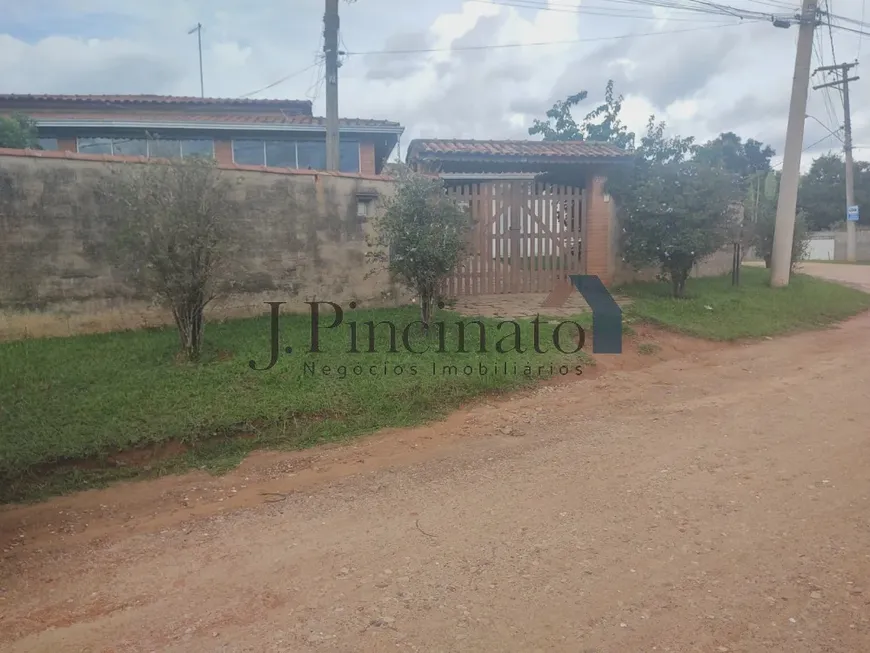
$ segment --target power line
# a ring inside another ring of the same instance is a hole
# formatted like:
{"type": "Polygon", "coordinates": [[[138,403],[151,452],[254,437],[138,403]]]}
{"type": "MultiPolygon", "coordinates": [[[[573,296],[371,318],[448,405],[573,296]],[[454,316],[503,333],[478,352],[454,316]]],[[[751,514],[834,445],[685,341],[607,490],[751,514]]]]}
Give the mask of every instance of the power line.
{"type": "MultiPolygon", "coordinates": [[[[824,88],[822,94],[824,106],[829,121],[835,126],[839,126],[839,120],[830,95],[830,88],[824,88]]],[[[822,35],[817,31],[814,36],[818,38],[818,48],[814,38],[813,47],[813,53],[820,67],[824,67],[825,63],[823,53],[822,35]]]]}
{"type": "Polygon", "coordinates": [[[691,28],[619,35],[604,37],[597,37],[578,39],[522,43],[492,44],[473,46],[463,46],[440,48],[405,49],[397,50],[381,50],[350,52],[343,53],[349,56],[376,55],[393,55],[465,51],[472,51],[498,49],[560,45],[619,40],[658,35],[682,33],[721,28],[747,24],[743,22],[738,22],[691,28]]]}
{"type": "Polygon", "coordinates": [[[842,142],[842,138],[838,134],[841,128],[838,127],[837,130],[833,130],[817,118],[814,116],[808,114],[806,117],[814,120],[830,133],[829,134],[834,136],[842,142]]]}
{"type": "MultiPolygon", "coordinates": [[[[543,11],[619,18],[651,20],[662,20],[662,18],[648,13],[641,13],[624,11],[618,12],[600,6],[580,6],[549,4],[535,0],[470,0],[477,3],[524,9],[532,9],[543,11]]],[[[678,17],[668,17],[666,21],[705,22],[714,22],[713,19],[709,19],[678,17]]],[[[686,11],[692,12],[691,8],[686,11]]]]}
{"type": "MultiPolygon", "coordinates": [[[[858,51],[856,57],[856,62],[860,57],[861,47],[862,43],[863,35],[859,35],[858,47],[858,51]]],[[[861,23],[863,24],[865,16],[866,0],[862,0],[861,23]]]]}
{"type": "MultiPolygon", "coordinates": [[[[834,133],[826,135],[822,138],[807,146],[803,148],[801,152],[804,153],[810,150],[817,145],[821,143],[832,136],[834,133]]],[[[782,161],[772,166],[773,170],[781,166],[783,162],[782,161]]]]}
{"type": "Polygon", "coordinates": [[[274,87],[290,79],[300,75],[317,66],[318,66],[319,62],[315,62],[314,64],[310,65],[305,68],[292,73],[263,87],[240,96],[242,98],[249,97],[274,87]]]}
{"type": "Polygon", "coordinates": [[[852,33],[858,34],[862,36],[866,35],[870,37],[870,32],[866,32],[862,30],[846,27],[842,25],[832,25],[833,29],[837,29],[852,33]]]}
{"type": "Polygon", "coordinates": [[[830,38],[831,51],[832,55],[832,63],[836,66],[837,61],[835,49],[832,24],[831,19],[831,0],[825,0],[825,4],[827,16],[828,20],[827,19],[828,30],[830,38]]]}

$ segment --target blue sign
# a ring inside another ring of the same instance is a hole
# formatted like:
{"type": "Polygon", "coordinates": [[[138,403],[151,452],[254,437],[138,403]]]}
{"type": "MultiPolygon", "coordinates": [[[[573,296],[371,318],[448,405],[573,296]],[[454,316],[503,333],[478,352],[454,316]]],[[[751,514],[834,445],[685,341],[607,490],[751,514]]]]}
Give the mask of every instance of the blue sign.
{"type": "Polygon", "coordinates": [[[859,209],[858,205],[854,205],[847,208],[847,221],[859,221],[859,209]]]}

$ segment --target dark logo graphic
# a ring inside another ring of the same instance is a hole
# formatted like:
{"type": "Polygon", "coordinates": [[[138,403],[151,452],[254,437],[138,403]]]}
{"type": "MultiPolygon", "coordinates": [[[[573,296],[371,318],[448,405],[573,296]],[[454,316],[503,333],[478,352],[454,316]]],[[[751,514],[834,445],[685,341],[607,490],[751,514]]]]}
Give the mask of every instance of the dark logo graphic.
{"type": "Polygon", "coordinates": [[[573,285],[591,308],[593,316],[593,345],[592,352],[596,354],[622,354],[622,310],[597,275],[569,275],[573,285]]]}

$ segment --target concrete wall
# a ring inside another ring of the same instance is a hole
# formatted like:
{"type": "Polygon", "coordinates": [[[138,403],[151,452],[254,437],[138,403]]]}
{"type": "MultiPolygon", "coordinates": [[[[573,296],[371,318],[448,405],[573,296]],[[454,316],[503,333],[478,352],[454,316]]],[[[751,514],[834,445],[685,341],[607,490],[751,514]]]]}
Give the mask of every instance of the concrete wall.
{"type": "MultiPolygon", "coordinates": [[[[720,276],[731,272],[733,252],[731,245],[705,259],[693,268],[690,274],[690,278],[714,276],[720,276]]],[[[661,273],[660,269],[655,267],[647,268],[637,271],[625,262],[619,261],[616,265],[613,284],[617,286],[637,281],[655,281],[657,276],[661,273]]]]}
{"type": "MultiPolygon", "coordinates": [[[[816,238],[833,238],[835,242],[834,249],[834,260],[846,261],[846,241],[847,239],[845,231],[827,231],[813,233],[812,236],[816,238]]],[[[870,261],[870,230],[861,229],[857,231],[857,239],[856,260],[861,261],[870,261]]]]}
{"type": "MultiPolygon", "coordinates": [[[[100,216],[105,210],[94,191],[100,180],[119,167],[143,164],[139,159],[121,161],[117,158],[64,153],[0,150],[0,338],[73,334],[166,323],[170,317],[126,284],[100,253],[100,216]]],[[[273,170],[230,166],[221,171],[236,183],[234,193],[242,208],[238,219],[250,236],[244,253],[239,255],[234,293],[211,307],[211,317],[262,314],[267,308],[263,301],[288,301],[287,310],[306,310],[304,302],[317,299],[345,303],[353,299],[366,305],[392,304],[398,299],[399,289],[391,285],[384,273],[366,279],[366,234],[371,224],[357,217],[357,192],[374,191],[382,197],[393,193],[393,182],[385,178],[304,171],[273,170]]]]}

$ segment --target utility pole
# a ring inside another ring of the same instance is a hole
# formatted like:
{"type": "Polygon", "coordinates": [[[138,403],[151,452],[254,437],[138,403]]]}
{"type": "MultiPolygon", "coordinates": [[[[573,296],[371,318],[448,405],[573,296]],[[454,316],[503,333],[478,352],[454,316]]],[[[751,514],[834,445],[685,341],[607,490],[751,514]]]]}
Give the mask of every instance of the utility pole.
{"type": "Polygon", "coordinates": [[[339,170],[339,129],[338,106],[338,41],[339,25],[338,0],[325,0],[324,29],[325,78],[326,86],[326,164],[327,170],[339,170]]]}
{"type": "Polygon", "coordinates": [[[851,114],[850,109],[849,82],[858,80],[860,77],[848,77],[848,71],[858,65],[857,62],[820,67],[814,73],[822,71],[826,72],[833,71],[839,71],[838,79],[831,82],[814,86],[814,90],[827,87],[842,87],[844,110],[844,139],[847,221],[846,220],[847,236],[847,261],[852,262],[856,260],[857,239],[855,221],[849,219],[849,207],[855,206],[854,189],[854,175],[852,145],[851,114]]]}
{"type": "Polygon", "coordinates": [[[196,31],[198,38],[199,68],[200,75],[201,95],[204,99],[204,84],[203,69],[202,46],[202,40],[201,36],[202,30],[202,26],[200,22],[195,27],[188,31],[188,35],[192,34],[196,31]]]}
{"type": "Polygon", "coordinates": [[[788,286],[791,269],[791,259],[797,203],[797,198],[807,101],[808,96],[814,31],[817,21],[817,8],[815,0],[803,0],[794,70],[785,148],[783,158],[783,166],[778,198],[771,266],[771,287],[788,286]]]}

